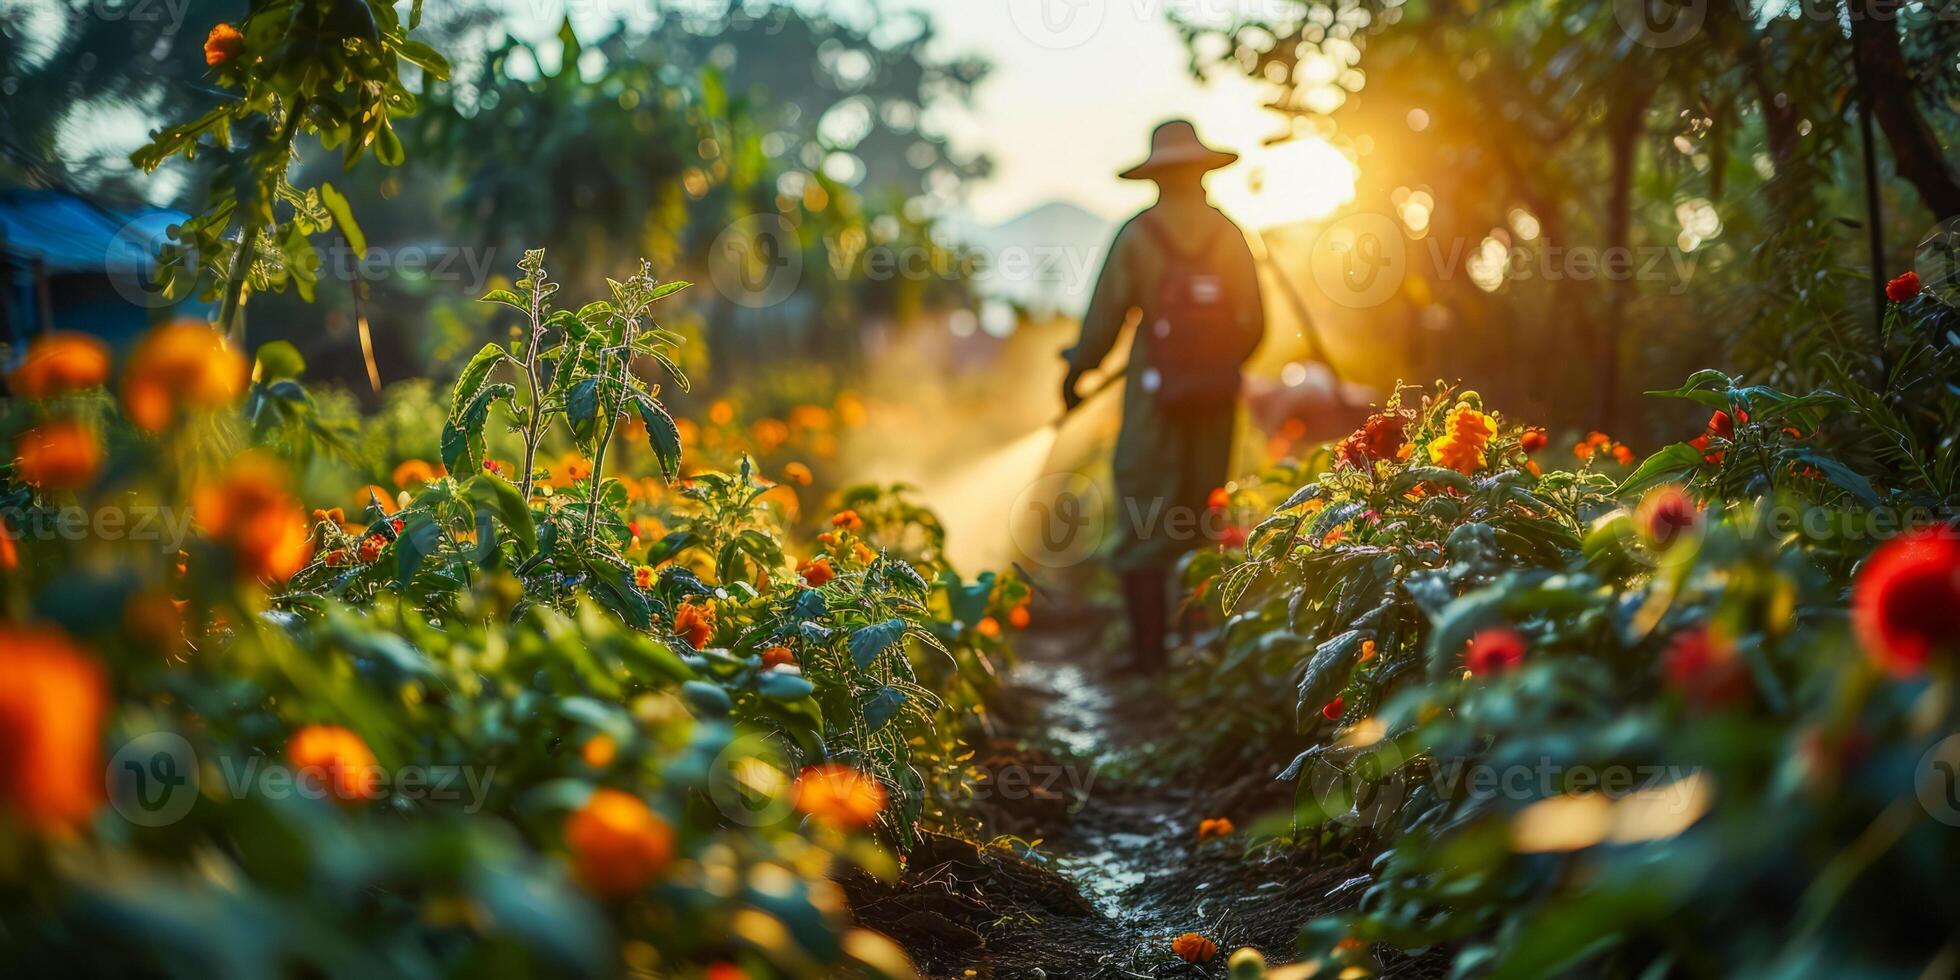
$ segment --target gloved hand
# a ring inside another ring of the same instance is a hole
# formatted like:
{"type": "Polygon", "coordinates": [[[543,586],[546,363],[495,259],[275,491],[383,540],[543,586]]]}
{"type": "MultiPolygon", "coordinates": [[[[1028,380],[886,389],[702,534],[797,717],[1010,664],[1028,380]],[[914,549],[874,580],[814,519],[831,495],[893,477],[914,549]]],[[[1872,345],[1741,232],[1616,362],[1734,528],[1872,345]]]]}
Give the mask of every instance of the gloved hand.
{"type": "Polygon", "coordinates": [[[1077,388],[1083,374],[1078,370],[1070,370],[1063,381],[1062,392],[1062,398],[1066,411],[1072,411],[1080,405],[1083,400],[1082,395],[1078,393],[1077,388]]]}

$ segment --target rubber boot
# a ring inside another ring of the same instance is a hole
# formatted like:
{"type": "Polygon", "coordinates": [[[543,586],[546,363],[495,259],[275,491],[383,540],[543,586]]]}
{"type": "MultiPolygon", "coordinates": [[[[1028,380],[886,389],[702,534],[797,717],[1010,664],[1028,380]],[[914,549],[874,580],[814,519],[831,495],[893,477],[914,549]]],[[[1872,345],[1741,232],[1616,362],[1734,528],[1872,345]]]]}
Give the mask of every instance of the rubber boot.
{"type": "Polygon", "coordinates": [[[1131,667],[1141,673],[1154,674],[1162,672],[1166,665],[1165,641],[1167,629],[1167,574],[1161,570],[1126,572],[1122,577],[1123,596],[1130,624],[1132,647],[1131,667]]]}

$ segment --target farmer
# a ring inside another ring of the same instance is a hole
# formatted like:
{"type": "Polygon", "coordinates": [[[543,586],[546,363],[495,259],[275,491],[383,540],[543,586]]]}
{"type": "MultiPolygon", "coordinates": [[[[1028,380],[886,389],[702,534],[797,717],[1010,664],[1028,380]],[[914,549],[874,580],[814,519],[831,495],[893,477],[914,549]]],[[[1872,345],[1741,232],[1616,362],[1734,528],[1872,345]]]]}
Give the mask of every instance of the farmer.
{"type": "Polygon", "coordinates": [[[1080,403],[1079,381],[1109,354],[1126,322],[1136,324],[1129,356],[1122,425],[1112,464],[1116,499],[1110,525],[1118,536],[1111,563],[1120,576],[1132,634],[1134,667],[1153,673],[1165,665],[1169,572],[1181,553],[1214,542],[1223,530],[1222,514],[1207,511],[1208,494],[1227,480],[1243,368],[1262,337],[1264,322],[1253,257],[1239,228],[1208,202],[1202,176],[1238,158],[1201,144],[1190,122],[1172,119],[1154,129],[1148,159],[1120,174],[1125,179],[1150,179],[1158,185],[1159,201],[1124,224],[1114,239],[1083,320],[1080,342],[1062,354],[1069,365],[1062,396],[1070,410],[1080,403]]]}

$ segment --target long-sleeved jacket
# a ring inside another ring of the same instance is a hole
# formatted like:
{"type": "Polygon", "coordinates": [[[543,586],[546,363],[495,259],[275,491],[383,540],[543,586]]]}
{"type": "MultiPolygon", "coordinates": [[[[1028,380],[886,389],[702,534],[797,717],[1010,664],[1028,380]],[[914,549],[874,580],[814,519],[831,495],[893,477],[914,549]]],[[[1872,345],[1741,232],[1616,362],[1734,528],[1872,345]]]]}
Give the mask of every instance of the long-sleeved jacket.
{"type": "MultiPolygon", "coordinates": [[[[1116,445],[1113,473],[1117,500],[1109,517],[1116,542],[1111,562],[1121,571],[1168,567],[1182,552],[1205,543],[1219,531],[1205,515],[1208,494],[1227,480],[1237,407],[1235,402],[1215,406],[1166,408],[1154,395],[1163,377],[1180,370],[1180,364],[1158,362],[1150,343],[1132,342],[1125,386],[1123,423],[1116,445]]],[[[1083,320],[1080,343],[1067,354],[1073,373],[1098,367],[1116,343],[1133,308],[1141,313],[1140,324],[1154,323],[1161,281],[1171,261],[1159,239],[1168,238],[1174,247],[1204,254],[1194,259],[1220,279],[1224,300],[1231,311],[1220,354],[1243,365],[1263,337],[1264,319],[1254,260],[1241,231],[1227,217],[1196,196],[1169,196],[1127,222],[1116,234],[1083,320]],[[1154,235],[1141,225],[1151,220],[1172,234],[1154,235]]]]}

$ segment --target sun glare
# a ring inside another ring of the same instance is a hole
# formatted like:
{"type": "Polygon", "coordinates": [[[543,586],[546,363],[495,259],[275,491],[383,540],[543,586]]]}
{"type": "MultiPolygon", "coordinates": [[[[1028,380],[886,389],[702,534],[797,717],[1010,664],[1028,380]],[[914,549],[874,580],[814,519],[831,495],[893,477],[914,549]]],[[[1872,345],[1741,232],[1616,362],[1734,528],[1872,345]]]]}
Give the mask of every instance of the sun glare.
{"type": "Polygon", "coordinates": [[[1324,218],[1355,197],[1356,164],[1325,139],[1308,135],[1268,146],[1253,147],[1243,151],[1241,160],[1214,176],[1209,186],[1213,198],[1226,213],[1240,224],[1261,230],[1324,218]]]}

